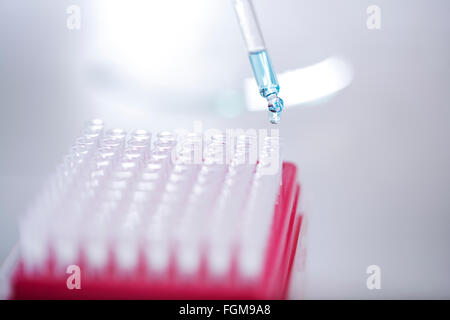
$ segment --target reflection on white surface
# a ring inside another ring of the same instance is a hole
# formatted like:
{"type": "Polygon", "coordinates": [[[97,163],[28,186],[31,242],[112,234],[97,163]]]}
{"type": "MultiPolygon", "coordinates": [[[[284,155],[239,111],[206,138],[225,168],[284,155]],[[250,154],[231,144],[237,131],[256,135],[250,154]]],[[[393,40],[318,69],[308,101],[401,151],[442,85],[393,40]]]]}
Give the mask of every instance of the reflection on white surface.
{"type": "MultiPolygon", "coordinates": [[[[349,85],[353,77],[353,70],[349,63],[340,58],[335,57],[331,57],[314,65],[285,72],[277,75],[280,85],[280,97],[282,97],[286,106],[290,106],[312,101],[324,97],[341,90],[349,85]]],[[[267,106],[265,99],[260,96],[258,90],[255,80],[249,77],[245,82],[246,105],[250,111],[266,110],[267,106]]]]}

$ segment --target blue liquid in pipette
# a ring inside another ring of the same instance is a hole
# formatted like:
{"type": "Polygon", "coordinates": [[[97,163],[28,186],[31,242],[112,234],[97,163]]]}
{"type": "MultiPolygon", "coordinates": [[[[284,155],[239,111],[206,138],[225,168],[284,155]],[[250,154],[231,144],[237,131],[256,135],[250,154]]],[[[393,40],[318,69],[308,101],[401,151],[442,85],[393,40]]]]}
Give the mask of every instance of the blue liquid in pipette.
{"type": "Polygon", "coordinates": [[[249,54],[250,61],[253,71],[261,96],[266,97],[272,94],[278,94],[279,90],[279,85],[276,76],[274,72],[268,55],[266,49],[261,51],[253,52],[249,54]]]}
{"type": "Polygon", "coordinates": [[[253,71],[260,93],[268,102],[270,122],[275,124],[279,123],[281,112],[283,108],[283,100],[278,97],[279,87],[278,81],[274,72],[268,55],[266,50],[260,50],[262,51],[250,52],[249,57],[253,71]]]}

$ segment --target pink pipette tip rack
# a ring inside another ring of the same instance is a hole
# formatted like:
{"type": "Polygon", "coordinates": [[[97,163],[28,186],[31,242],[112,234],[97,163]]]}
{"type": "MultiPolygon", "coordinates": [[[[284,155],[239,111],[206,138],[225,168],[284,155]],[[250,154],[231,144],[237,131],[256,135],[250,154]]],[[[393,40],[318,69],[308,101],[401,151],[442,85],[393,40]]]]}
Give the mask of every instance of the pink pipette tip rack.
{"type": "Polygon", "coordinates": [[[263,149],[255,161],[249,160],[253,138],[241,135],[235,139],[230,160],[225,160],[226,138],[217,134],[206,143],[203,136],[191,134],[184,138],[182,147],[174,134],[165,131],[158,134],[152,145],[150,133],[141,129],[128,134],[119,129],[105,130],[102,121],[97,120],[90,122],[42,193],[20,222],[20,258],[12,277],[11,299],[282,299],[286,298],[303,216],[297,213],[300,188],[295,164],[281,161],[278,173],[264,174],[262,170],[274,164],[273,152],[279,152],[274,138],[264,138],[263,149]],[[69,282],[68,266],[77,266],[79,273],[79,288],[69,282]],[[198,145],[201,151],[200,162],[193,161],[198,145]]]}

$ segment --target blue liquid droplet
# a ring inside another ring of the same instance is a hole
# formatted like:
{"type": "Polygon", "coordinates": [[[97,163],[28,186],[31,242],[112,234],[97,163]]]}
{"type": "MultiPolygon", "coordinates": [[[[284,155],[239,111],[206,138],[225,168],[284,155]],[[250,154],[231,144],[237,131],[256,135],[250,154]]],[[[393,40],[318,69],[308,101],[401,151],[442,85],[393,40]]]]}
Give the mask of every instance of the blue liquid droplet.
{"type": "Polygon", "coordinates": [[[273,124],[277,124],[280,122],[281,118],[281,114],[284,104],[283,100],[275,95],[276,96],[271,96],[268,100],[269,117],[269,121],[273,124]]]}

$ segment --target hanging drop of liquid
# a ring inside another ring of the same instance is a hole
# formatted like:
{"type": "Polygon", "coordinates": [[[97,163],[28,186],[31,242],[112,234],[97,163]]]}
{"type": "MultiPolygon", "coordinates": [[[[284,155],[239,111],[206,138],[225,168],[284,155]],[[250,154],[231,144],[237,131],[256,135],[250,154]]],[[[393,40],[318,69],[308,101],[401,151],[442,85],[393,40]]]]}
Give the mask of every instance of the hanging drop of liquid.
{"type": "Polygon", "coordinates": [[[281,112],[283,108],[284,104],[283,100],[276,95],[272,95],[268,97],[267,102],[268,100],[269,117],[269,121],[273,124],[277,124],[280,122],[281,118],[281,112]]]}

